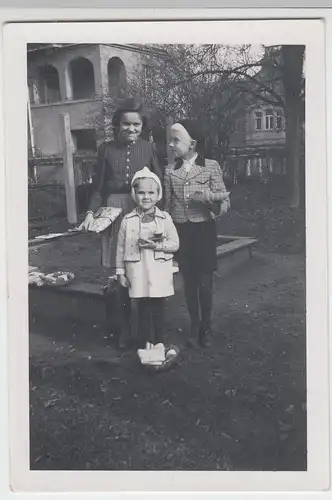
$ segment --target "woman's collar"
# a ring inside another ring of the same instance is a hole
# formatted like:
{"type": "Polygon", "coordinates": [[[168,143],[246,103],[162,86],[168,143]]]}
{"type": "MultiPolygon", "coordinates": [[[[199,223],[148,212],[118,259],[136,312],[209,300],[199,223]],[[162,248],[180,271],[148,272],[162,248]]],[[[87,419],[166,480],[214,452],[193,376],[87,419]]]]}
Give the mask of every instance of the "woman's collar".
{"type": "Polygon", "coordinates": [[[141,139],[139,136],[135,141],[128,143],[122,141],[117,137],[116,136],[115,141],[121,148],[127,148],[127,147],[136,145],[141,139]]]}

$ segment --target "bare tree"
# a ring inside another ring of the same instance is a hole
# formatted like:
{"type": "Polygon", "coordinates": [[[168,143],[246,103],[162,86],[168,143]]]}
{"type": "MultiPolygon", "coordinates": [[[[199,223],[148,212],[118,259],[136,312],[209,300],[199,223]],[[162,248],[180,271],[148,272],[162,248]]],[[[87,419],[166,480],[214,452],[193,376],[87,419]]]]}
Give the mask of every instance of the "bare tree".
{"type": "Polygon", "coordinates": [[[148,62],[152,69],[151,86],[147,85],[143,74],[137,69],[137,78],[133,82],[132,90],[143,95],[159,113],[161,117],[170,115],[175,118],[194,117],[201,120],[203,130],[211,144],[217,144],[218,153],[225,156],[233,129],[234,117],[238,110],[253,102],[259,101],[275,106],[284,108],[286,123],[286,155],[289,191],[289,202],[291,206],[298,207],[301,201],[300,183],[304,173],[301,169],[300,154],[301,135],[304,127],[304,83],[303,70],[304,46],[278,46],[266,47],[263,54],[254,54],[250,45],[234,46],[204,45],[171,45],[159,47],[164,56],[156,59],[153,55],[148,62]]]}
{"type": "Polygon", "coordinates": [[[303,70],[304,50],[304,46],[292,45],[284,45],[281,49],[283,65],[282,70],[282,78],[284,91],[286,128],[286,154],[290,192],[290,206],[295,207],[299,207],[301,200],[301,183],[304,179],[304,166],[300,161],[300,154],[302,127],[304,120],[304,101],[303,97],[304,89],[303,70]]]}
{"type": "MultiPolygon", "coordinates": [[[[141,97],[150,105],[153,128],[164,129],[171,116],[172,120],[192,117],[200,120],[208,145],[220,159],[225,158],[234,128],[234,117],[249,104],[260,102],[284,108],[286,125],[286,152],[290,206],[299,206],[301,169],[300,164],[300,143],[304,120],[304,85],[303,70],[304,46],[283,46],[263,47],[255,52],[250,45],[229,46],[211,45],[174,45],[144,45],[144,59],[140,61],[128,79],[127,94],[141,97]]],[[[118,97],[104,96],[100,127],[108,138],[112,134],[111,119],[118,97]]]]}

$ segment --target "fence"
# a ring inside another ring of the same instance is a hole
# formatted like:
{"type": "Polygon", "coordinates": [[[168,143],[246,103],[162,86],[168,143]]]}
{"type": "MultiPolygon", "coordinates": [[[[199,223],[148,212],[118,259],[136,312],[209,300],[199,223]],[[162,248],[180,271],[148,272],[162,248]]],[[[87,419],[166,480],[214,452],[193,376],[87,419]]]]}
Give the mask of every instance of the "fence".
{"type": "MultiPolygon", "coordinates": [[[[34,157],[29,156],[28,165],[28,216],[30,221],[58,217],[66,217],[66,195],[64,173],[64,161],[63,156],[47,156],[38,151],[34,157]]],[[[96,162],[96,153],[84,152],[75,152],[73,156],[74,175],[76,191],[76,200],[78,211],[81,212],[86,209],[91,190],[91,184],[96,162]]]]}

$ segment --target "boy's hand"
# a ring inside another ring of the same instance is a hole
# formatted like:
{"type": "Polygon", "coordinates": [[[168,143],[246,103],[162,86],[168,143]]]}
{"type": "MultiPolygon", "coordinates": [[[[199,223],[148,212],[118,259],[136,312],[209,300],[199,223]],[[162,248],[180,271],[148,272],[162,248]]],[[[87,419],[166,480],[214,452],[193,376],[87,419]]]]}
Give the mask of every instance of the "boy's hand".
{"type": "Polygon", "coordinates": [[[145,249],[156,249],[156,242],[150,239],[141,239],[141,237],[138,241],[138,244],[140,248],[145,249]]]}
{"type": "Polygon", "coordinates": [[[118,277],[120,285],[123,287],[129,287],[129,281],[126,277],[125,275],[120,274],[118,277]]]}
{"type": "Polygon", "coordinates": [[[202,192],[197,191],[193,193],[190,198],[191,200],[192,201],[200,203],[205,203],[205,198],[202,192]]]}
{"type": "Polygon", "coordinates": [[[230,193],[231,192],[223,192],[225,193],[217,192],[210,192],[206,191],[204,192],[200,192],[196,191],[191,197],[191,201],[198,202],[208,204],[220,203],[229,197],[230,193]]]}

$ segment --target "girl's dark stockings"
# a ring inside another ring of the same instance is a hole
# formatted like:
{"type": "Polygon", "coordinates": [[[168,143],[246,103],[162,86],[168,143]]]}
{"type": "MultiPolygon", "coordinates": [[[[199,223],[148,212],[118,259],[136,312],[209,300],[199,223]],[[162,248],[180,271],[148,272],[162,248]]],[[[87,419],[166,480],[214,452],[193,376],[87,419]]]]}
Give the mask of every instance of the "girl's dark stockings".
{"type": "Polygon", "coordinates": [[[138,326],[139,338],[144,349],[146,341],[155,344],[163,341],[163,328],[164,298],[141,298],[137,300],[138,310],[138,326]]]}

